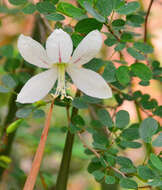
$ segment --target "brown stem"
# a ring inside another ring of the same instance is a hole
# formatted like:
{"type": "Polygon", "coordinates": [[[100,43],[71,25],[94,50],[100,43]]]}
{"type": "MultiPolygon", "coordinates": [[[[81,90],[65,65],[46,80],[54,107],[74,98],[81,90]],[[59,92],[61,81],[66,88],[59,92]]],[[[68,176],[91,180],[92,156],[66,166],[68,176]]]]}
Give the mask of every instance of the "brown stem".
{"type": "Polygon", "coordinates": [[[45,144],[47,139],[50,123],[52,115],[52,112],[54,104],[54,99],[51,104],[51,106],[47,115],[47,120],[46,118],[45,126],[42,133],[40,142],[35,155],[34,160],[32,164],[32,167],[28,177],[25,183],[23,190],[33,190],[33,188],[34,188],[37,177],[40,167],[40,165],[42,160],[45,147],[45,144]]]}
{"type": "Polygon", "coordinates": [[[148,41],[147,40],[147,31],[148,19],[151,9],[151,8],[153,4],[154,0],[150,0],[150,3],[146,14],[144,26],[144,42],[148,41]]]}

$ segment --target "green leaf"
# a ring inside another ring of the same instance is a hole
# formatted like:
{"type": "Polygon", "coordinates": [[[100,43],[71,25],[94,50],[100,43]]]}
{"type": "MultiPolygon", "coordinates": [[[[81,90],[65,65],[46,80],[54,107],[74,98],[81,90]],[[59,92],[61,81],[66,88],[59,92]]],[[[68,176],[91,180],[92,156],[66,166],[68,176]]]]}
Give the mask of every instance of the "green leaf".
{"type": "Polygon", "coordinates": [[[97,170],[92,173],[92,174],[95,178],[98,182],[99,181],[102,180],[105,174],[101,171],[99,170],[97,170]]]}
{"type": "Polygon", "coordinates": [[[86,64],[85,63],[84,68],[90,69],[96,72],[99,71],[100,68],[105,65],[105,62],[101,59],[93,58],[95,59],[93,59],[86,64]]]}
{"type": "Polygon", "coordinates": [[[136,182],[130,179],[126,178],[122,178],[119,183],[121,187],[128,189],[137,189],[138,186],[136,182]]]}
{"type": "Polygon", "coordinates": [[[129,47],[128,49],[127,47],[127,52],[133,57],[138,60],[145,60],[145,56],[140,53],[133,48],[129,47]]]}
{"type": "Polygon", "coordinates": [[[56,8],[55,7],[52,3],[47,1],[42,1],[44,2],[40,2],[36,4],[36,7],[39,12],[44,14],[56,12],[56,8]]]}
{"type": "Polygon", "coordinates": [[[52,14],[45,15],[46,19],[54,21],[60,21],[65,19],[66,18],[62,15],[57,13],[50,13],[52,14]]]}
{"type": "Polygon", "coordinates": [[[82,99],[78,97],[79,98],[74,98],[74,100],[72,102],[72,106],[73,106],[79,109],[87,109],[88,107],[87,103],[85,103],[82,99]]]}
{"type": "Polygon", "coordinates": [[[152,142],[152,145],[155,147],[162,147],[162,133],[160,133],[158,137],[152,142]]]}
{"type": "Polygon", "coordinates": [[[76,18],[83,17],[84,15],[84,10],[81,9],[76,7],[69,3],[64,2],[60,2],[57,7],[57,11],[58,11],[70,17],[76,18]]]}
{"type": "Polygon", "coordinates": [[[113,122],[111,117],[108,111],[104,109],[99,109],[97,113],[98,117],[100,121],[103,125],[109,127],[107,128],[112,128],[113,126],[113,122]]]}
{"type": "Polygon", "coordinates": [[[107,175],[106,177],[105,175],[105,183],[108,184],[115,184],[116,180],[115,181],[115,177],[107,175]]]}
{"type": "Polygon", "coordinates": [[[22,108],[17,111],[16,113],[16,117],[20,118],[24,118],[28,117],[31,112],[32,112],[32,108],[30,107],[25,107],[27,108],[22,108]]]}
{"type": "Polygon", "coordinates": [[[81,20],[77,23],[75,27],[75,31],[83,34],[87,34],[92,31],[98,29],[96,30],[101,30],[103,24],[102,23],[97,21],[96,19],[92,18],[88,18],[81,20]]]}
{"type": "Polygon", "coordinates": [[[74,115],[76,116],[72,117],[72,123],[75,125],[84,126],[85,124],[85,122],[83,118],[79,115],[74,115]]]}
{"type": "Polygon", "coordinates": [[[105,62],[106,64],[104,70],[103,75],[102,75],[104,79],[108,82],[115,82],[116,80],[116,68],[112,62],[111,61],[107,61],[105,62]]]}
{"type": "Polygon", "coordinates": [[[100,13],[101,14],[106,17],[110,15],[113,9],[113,1],[111,0],[97,0],[96,7],[100,13]]]}
{"type": "Polygon", "coordinates": [[[2,81],[5,86],[9,88],[13,88],[18,84],[16,82],[11,75],[7,74],[2,77],[2,81]]]}
{"type": "Polygon", "coordinates": [[[121,84],[125,86],[126,85],[130,82],[129,68],[126,66],[120,66],[116,71],[116,76],[118,80],[120,83],[121,84]]]}
{"type": "Polygon", "coordinates": [[[4,56],[8,58],[12,58],[14,50],[12,45],[4,45],[6,46],[2,46],[0,49],[0,53],[3,57],[4,56]]]}
{"type": "Polygon", "coordinates": [[[71,123],[70,124],[70,131],[72,134],[76,133],[81,130],[78,126],[74,125],[71,123]]]}
{"type": "Polygon", "coordinates": [[[134,44],[134,48],[135,48],[140,51],[147,54],[148,53],[152,53],[153,52],[153,48],[149,45],[145,43],[141,42],[135,42],[134,44]]]}
{"type": "Polygon", "coordinates": [[[122,19],[117,19],[113,21],[112,24],[113,27],[123,27],[125,25],[125,21],[122,19]]]}
{"type": "Polygon", "coordinates": [[[135,1],[134,2],[130,2],[125,4],[125,5],[120,7],[120,8],[116,10],[117,13],[126,15],[130,14],[134,12],[138,9],[140,8],[140,6],[139,2],[135,1]]]}
{"type": "Polygon", "coordinates": [[[119,157],[116,157],[116,163],[125,168],[130,168],[134,167],[132,162],[129,158],[121,156],[117,156],[119,157]]]}
{"type": "MultiPolygon", "coordinates": [[[[77,0],[77,1],[84,9],[84,2],[85,0],[77,0]]],[[[87,1],[92,5],[93,5],[94,0],[86,0],[87,1]]]]}
{"type": "Polygon", "coordinates": [[[104,23],[106,21],[105,17],[104,17],[97,12],[91,5],[89,2],[85,1],[84,0],[83,6],[84,4],[84,9],[89,13],[97,20],[102,23],[104,23]]]}
{"type": "Polygon", "coordinates": [[[144,23],[144,18],[140,15],[133,14],[131,15],[127,15],[126,19],[131,22],[136,24],[140,24],[144,23]]]}
{"type": "Polygon", "coordinates": [[[19,119],[15,121],[8,126],[6,131],[8,135],[9,134],[13,132],[19,127],[23,120],[24,119],[19,119]]]}
{"type": "Polygon", "coordinates": [[[33,14],[36,10],[36,6],[34,4],[30,3],[31,4],[27,4],[22,10],[23,13],[26,14],[33,14]]]}
{"type": "Polygon", "coordinates": [[[151,169],[146,166],[138,166],[137,171],[137,172],[139,176],[140,177],[145,180],[152,179],[155,177],[154,174],[151,169]]]}
{"type": "Polygon", "coordinates": [[[122,131],[122,135],[121,133],[122,138],[124,138],[129,141],[139,139],[139,131],[138,124],[135,124],[130,127],[122,131]]]}
{"type": "Polygon", "coordinates": [[[155,179],[147,183],[149,185],[154,187],[158,187],[162,186],[162,178],[158,179],[155,179]]]}
{"type": "Polygon", "coordinates": [[[21,5],[27,3],[27,0],[9,0],[10,3],[14,5],[21,5]]]}
{"type": "Polygon", "coordinates": [[[133,35],[129,32],[123,32],[121,36],[121,40],[120,38],[121,42],[131,42],[133,38],[133,35]]]}
{"type": "Polygon", "coordinates": [[[139,131],[140,136],[145,142],[150,143],[151,141],[152,136],[155,134],[158,128],[158,124],[156,120],[150,117],[149,117],[145,119],[141,122],[140,126],[139,131]]]}
{"type": "Polygon", "coordinates": [[[151,161],[154,167],[159,170],[162,171],[162,162],[155,154],[151,153],[150,158],[151,161]]]}
{"type": "Polygon", "coordinates": [[[33,118],[36,118],[34,119],[45,117],[45,112],[43,110],[39,109],[38,109],[34,111],[33,114],[33,118]]]}
{"type": "Polygon", "coordinates": [[[108,36],[108,37],[104,42],[106,45],[110,47],[113,46],[113,45],[118,43],[117,39],[113,36],[112,35],[108,36]]]}
{"type": "Polygon", "coordinates": [[[127,141],[123,141],[123,139],[120,143],[120,147],[121,146],[125,148],[139,148],[143,145],[141,143],[137,142],[127,141]]]}
{"type": "Polygon", "coordinates": [[[159,106],[155,109],[154,114],[159,116],[162,117],[162,106],[159,106]]]}
{"type": "Polygon", "coordinates": [[[76,48],[83,38],[84,37],[78,34],[74,33],[73,33],[71,37],[73,42],[73,46],[76,48]]]}
{"type": "Polygon", "coordinates": [[[87,95],[83,95],[82,97],[82,101],[83,99],[86,103],[93,104],[101,103],[102,100],[98,98],[91,97],[87,95]]]}
{"type": "Polygon", "coordinates": [[[141,80],[145,81],[149,81],[152,77],[152,72],[151,71],[145,64],[141,63],[134,63],[136,64],[132,64],[130,68],[131,68],[132,73],[136,76],[138,76],[141,80]]]}
{"type": "Polygon", "coordinates": [[[115,51],[121,51],[126,47],[125,43],[118,43],[115,48],[115,51]]]}
{"type": "Polygon", "coordinates": [[[7,88],[5,88],[7,87],[0,86],[0,93],[7,93],[11,90],[7,88]]]}
{"type": "Polygon", "coordinates": [[[119,110],[121,111],[117,112],[116,117],[116,122],[115,120],[116,124],[117,129],[118,128],[122,128],[126,127],[129,123],[130,119],[129,114],[128,112],[124,110],[119,110]]]}

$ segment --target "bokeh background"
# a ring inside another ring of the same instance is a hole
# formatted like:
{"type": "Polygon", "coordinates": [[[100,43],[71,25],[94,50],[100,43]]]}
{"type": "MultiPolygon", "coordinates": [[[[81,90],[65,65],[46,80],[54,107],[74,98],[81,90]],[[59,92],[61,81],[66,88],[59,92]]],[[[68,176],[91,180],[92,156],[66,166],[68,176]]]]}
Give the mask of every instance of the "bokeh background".
{"type": "MultiPolygon", "coordinates": [[[[12,148],[11,155],[12,161],[2,177],[0,184],[0,190],[10,190],[14,189],[17,190],[21,189],[25,179],[25,176],[30,170],[34,154],[38,145],[44,121],[44,117],[38,118],[35,113],[35,117],[28,117],[26,122],[18,129],[15,138],[12,148]]],[[[36,188],[41,190],[51,188],[53,185],[56,178],[59,167],[65,139],[65,133],[64,128],[67,124],[66,112],[65,108],[56,106],[54,108],[52,121],[44,156],[36,188]]],[[[12,44],[16,50],[17,37],[22,33],[29,36],[32,34],[36,20],[36,15],[31,15],[17,14],[7,15],[0,12],[0,48],[5,45],[12,44]]],[[[68,190],[99,190],[100,186],[86,170],[89,160],[88,156],[84,152],[84,148],[80,141],[76,137],[73,152],[70,176],[68,186],[68,190]]],[[[162,61],[162,0],[155,0],[151,10],[151,13],[149,17],[148,30],[151,42],[155,48],[154,55],[161,63],[162,61]]],[[[132,87],[136,90],[139,89],[146,93],[150,94],[152,98],[156,98],[160,105],[162,102],[162,93],[161,95],[162,86],[156,81],[151,81],[151,85],[148,87],[142,87],[138,85],[138,81],[134,81],[134,86],[132,87]]],[[[11,94],[7,94],[0,93],[0,128],[4,120],[8,110],[8,103],[11,94]]],[[[129,157],[138,165],[141,161],[142,156],[145,151],[141,148],[137,150],[126,149],[128,150],[122,153],[129,157]]],[[[137,120],[136,110],[134,106],[131,102],[125,101],[123,105],[117,109],[124,109],[128,111],[133,123],[137,120]]],[[[110,57],[112,53],[112,49],[103,45],[103,48],[99,56],[106,59],[110,57]]],[[[79,114],[84,115],[87,125],[90,121],[90,117],[87,110],[82,110],[79,114]]],[[[0,61],[0,78],[5,73],[3,66],[6,58],[2,58],[0,61]]],[[[147,10],[149,4],[149,0],[139,0],[142,5],[144,10],[147,10]]],[[[77,21],[67,18],[64,22],[64,24],[74,26],[77,21]]],[[[6,0],[1,0],[0,4],[4,4],[10,8],[14,7],[6,0]]],[[[125,52],[125,57],[128,62],[132,63],[132,58],[125,52]]],[[[48,106],[44,106],[42,114],[44,115],[48,108],[48,106]]],[[[85,138],[87,141],[91,141],[91,137],[85,134],[85,138]]],[[[72,4],[76,4],[75,0],[69,0],[72,4]]],[[[46,35],[40,34],[43,36],[42,40],[46,40],[46,35]]],[[[157,148],[155,152],[160,152],[161,148],[157,148]]],[[[141,112],[143,118],[146,117],[145,113],[141,112]]],[[[161,123],[159,116],[155,118],[161,123]]],[[[141,27],[138,32],[143,33],[141,27]]],[[[115,60],[116,55],[110,58],[115,60]]],[[[3,142],[0,142],[0,146],[3,146],[3,142]]],[[[39,1],[35,1],[35,3],[39,1]]]]}

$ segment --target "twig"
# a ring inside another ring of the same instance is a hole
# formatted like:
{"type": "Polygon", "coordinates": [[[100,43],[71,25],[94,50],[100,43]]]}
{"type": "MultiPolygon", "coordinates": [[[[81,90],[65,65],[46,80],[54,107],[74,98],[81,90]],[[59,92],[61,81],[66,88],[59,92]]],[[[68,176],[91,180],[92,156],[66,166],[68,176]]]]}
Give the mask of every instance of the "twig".
{"type": "Polygon", "coordinates": [[[51,104],[51,106],[47,115],[47,120],[46,118],[45,126],[42,133],[40,142],[35,155],[34,160],[32,164],[32,167],[28,177],[25,183],[23,190],[33,190],[40,167],[40,166],[43,156],[45,145],[47,139],[50,123],[52,115],[52,112],[54,104],[54,99],[51,104]]]}
{"type": "Polygon", "coordinates": [[[53,28],[51,27],[49,23],[44,16],[45,15],[40,14],[40,16],[44,24],[49,31],[49,32],[53,32],[53,28]]]}
{"type": "MultiPolygon", "coordinates": [[[[79,132],[77,134],[84,146],[84,147],[88,149],[95,154],[97,158],[101,158],[100,154],[94,149],[88,145],[86,143],[79,132]]],[[[124,173],[119,170],[118,169],[111,166],[106,166],[109,168],[110,168],[120,174],[124,177],[126,177],[124,173]]],[[[105,164],[108,165],[106,161],[104,159],[105,164]]]]}
{"type": "Polygon", "coordinates": [[[144,25],[144,42],[148,41],[147,40],[147,31],[148,19],[151,9],[151,8],[153,4],[154,0],[150,0],[150,2],[146,15],[144,25]]]}
{"type": "Polygon", "coordinates": [[[137,188],[139,189],[146,188],[150,188],[151,190],[152,187],[148,185],[146,186],[142,186],[137,188]]]}

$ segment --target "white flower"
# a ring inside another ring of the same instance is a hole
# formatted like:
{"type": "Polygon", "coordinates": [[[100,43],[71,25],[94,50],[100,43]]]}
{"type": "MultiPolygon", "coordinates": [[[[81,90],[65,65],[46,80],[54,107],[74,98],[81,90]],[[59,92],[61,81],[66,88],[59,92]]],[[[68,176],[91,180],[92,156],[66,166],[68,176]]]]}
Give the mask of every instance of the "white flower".
{"type": "Polygon", "coordinates": [[[83,39],[75,50],[72,56],[73,46],[71,38],[68,34],[61,29],[55,29],[48,38],[46,42],[46,51],[38,42],[27,36],[21,35],[18,40],[18,48],[20,53],[25,60],[30,63],[39,67],[43,68],[47,68],[48,70],[36,75],[29,80],[27,82],[21,90],[17,97],[17,102],[24,103],[32,103],[40,100],[47,95],[54,85],[57,79],[58,79],[57,89],[56,90],[55,97],[61,95],[61,98],[68,97],[66,96],[65,77],[65,71],[67,72],[78,89],[79,89],[89,96],[100,98],[109,98],[112,96],[112,92],[110,88],[107,84],[105,80],[97,73],[88,69],[81,68],[81,66],[89,61],[96,56],[100,49],[102,45],[102,37],[99,31],[95,30],[91,32],[83,39]]]}

